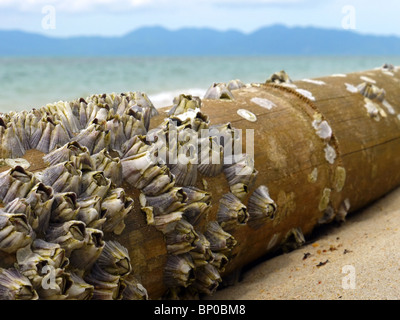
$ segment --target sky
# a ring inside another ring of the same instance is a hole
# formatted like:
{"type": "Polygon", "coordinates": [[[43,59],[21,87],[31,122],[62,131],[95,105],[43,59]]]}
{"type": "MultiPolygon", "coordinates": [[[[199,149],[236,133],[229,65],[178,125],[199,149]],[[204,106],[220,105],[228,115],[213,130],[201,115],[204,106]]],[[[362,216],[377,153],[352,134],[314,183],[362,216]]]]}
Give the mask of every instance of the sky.
{"type": "Polygon", "coordinates": [[[212,28],[219,30],[228,30],[233,29],[248,33],[265,26],[276,24],[283,24],[290,27],[299,26],[309,26],[336,29],[350,29],[361,34],[392,35],[400,36],[400,0],[394,0],[285,0],[122,0],[118,1],[110,0],[0,0],[0,30],[20,30],[43,34],[54,37],[67,37],[84,35],[121,36],[131,31],[144,26],[161,26],[174,30],[185,27],[212,28]]]}

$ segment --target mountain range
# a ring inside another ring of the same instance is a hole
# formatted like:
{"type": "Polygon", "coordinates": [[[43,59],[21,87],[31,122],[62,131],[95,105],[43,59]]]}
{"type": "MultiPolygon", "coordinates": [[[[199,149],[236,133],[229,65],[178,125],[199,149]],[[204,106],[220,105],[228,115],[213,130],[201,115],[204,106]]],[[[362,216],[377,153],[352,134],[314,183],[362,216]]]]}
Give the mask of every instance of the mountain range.
{"type": "Polygon", "coordinates": [[[133,31],[123,36],[117,37],[84,36],[64,38],[52,37],[20,31],[0,31],[0,56],[111,56],[115,55],[124,56],[187,56],[218,55],[342,55],[400,55],[400,38],[393,36],[380,36],[359,34],[353,31],[336,29],[324,29],[312,27],[287,27],[280,24],[262,28],[250,33],[244,33],[232,30],[226,31],[221,31],[205,28],[185,28],[177,30],[169,30],[162,27],[144,27],[133,31]]]}

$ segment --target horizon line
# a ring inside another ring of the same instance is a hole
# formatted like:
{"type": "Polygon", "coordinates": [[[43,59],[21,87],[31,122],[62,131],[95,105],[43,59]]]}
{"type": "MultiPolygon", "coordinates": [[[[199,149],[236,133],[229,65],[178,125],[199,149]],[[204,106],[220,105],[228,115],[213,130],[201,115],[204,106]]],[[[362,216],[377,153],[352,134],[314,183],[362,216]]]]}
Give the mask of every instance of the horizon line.
{"type": "Polygon", "coordinates": [[[400,38],[400,35],[392,34],[376,34],[365,32],[361,32],[354,29],[348,29],[329,27],[325,27],[310,25],[305,26],[299,25],[295,26],[291,26],[281,23],[272,24],[261,26],[251,31],[246,32],[235,28],[221,29],[208,26],[185,26],[177,28],[172,28],[156,24],[148,25],[144,25],[133,29],[120,35],[85,34],[77,35],[52,35],[48,32],[38,32],[19,29],[0,29],[0,32],[19,32],[28,34],[41,36],[53,39],[59,39],[88,38],[101,38],[112,39],[123,38],[135,32],[145,29],[157,29],[155,28],[163,29],[169,32],[178,32],[184,30],[208,30],[220,33],[224,33],[235,32],[243,35],[248,36],[261,30],[264,29],[276,27],[282,27],[288,29],[315,29],[327,31],[339,31],[351,33],[362,36],[369,36],[383,38],[400,38]]]}

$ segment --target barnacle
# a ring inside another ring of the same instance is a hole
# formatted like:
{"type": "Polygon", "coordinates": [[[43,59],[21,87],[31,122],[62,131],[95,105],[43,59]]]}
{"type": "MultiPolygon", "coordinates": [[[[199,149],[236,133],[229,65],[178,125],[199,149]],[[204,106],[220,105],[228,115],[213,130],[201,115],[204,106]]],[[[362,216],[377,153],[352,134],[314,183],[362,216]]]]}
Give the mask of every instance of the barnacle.
{"type": "MultiPolygon", "coordinates": [[[[241,200],[247,195],[257,173],[252,158],[246,155],[235,156],[240,140],[239,132],[229,123],[210,126],[210,119],[201,110],[202,99],[185,94],[177,96],[168,117],[154,130],[149,131],[150,119],[158,113],[145,93],[138,92],[93,95],[70,102],[56,102],[28,112],[12,112],[0,115],[1,156],[7,158],[5,164],[12,169],[0,173],[0,251],[14,259],[16,269],[0,270],[0,298],[4,298],[2,288],[6,288],[11,299],[148,299],[147,291],[140,283],[127,248],[115,241],[125,228],[125,217],[134,211],[133,195],[139,195],[140,207],[150,228],[155,228],[162,233],[168,255],[164,269],[164,283],[172,293],[195,297],[199,293],[212,294],[221,282],[220,275],[231,257],[236,241],[225,229],[248,222],[248,214],[241,200]],[[215,177],[224,171],[232,191],[221,199],[216,221],[210,221],[208,216],[211,206],[211,194],[199,188],[198,176],[215,177]],[[34,148],[45,167],[38,169],[23,157],[34,148]],[[2,282],[4,274],[13,281],[2,282]],[[33,172],[26,171],[31,167],[33,172]]],[[[234,99],[231,91],[245,86],[240,80],[233,80],[227,84],[214,84],[205,96],[209,99],[234,99]]]]}
{"type": "Polygon", "coordinates": [[[127,249],[117,242],[115,241],[106,241],[103,249],[96,263],[101,269],[112,275],[124,276],[130,273],[132,269],[130,262],[130,258],[127,249]]]}
{"type": "Polygon", "coordinates": [[[277,205],[271,198],[269,194],[268,188],[266,186],[262,185],[255,190],[252,194],[248,201],[247,209],[249,214],[249,219],[248,223],[251,227],[256,229],[262,226],[266,221],[275,219],[275,213],[277,209],[277,205]]]}
{"type": "Polygon", "coordinates": [[[194,110],[202,108],[201,107],[201,99],[198,97],[190,95],[186,95],[182,94],[177,97],[174,98],[173,102],[173,106],[169,112],[167,113],[170,115],[177,115],[182,114],[190,110],[194,110]]]}
{"type": "Polygon", "coordinates": [[[48,242],[52,242],[57,243],[66,251],[66,255],[69,257],[72,251],[76,249],[80,248],[84,245],[86,233],[86,227],[84,223],[80,221],[75,220],[71,220],[63,223],[50,224],[46,231],[45,238],[48,242]]]}
{"type": "Polygon", "coordinates": [[[233,80],[231,80],[227,83],[227,87],[230,91],[239,89],[243,87],[245,87],[245,85],[241,80],[237,79],[233,80]]]}
{"type": "Polygon", "coordinates": [[[283,70],[282,71],[272,74],[266,81],[266,83],[274,83],[278,84],[283,83],[292,83],[292,81],[287,73],[283,70]]]}
{"type": "Polygon", "coordinates": [[[71,281],[73,282],[71,286],[68,291],[68,299],[75,300],[90,300],[93,296],[94,287],[83,280],[80,276],[73,272],[71,272],[70,275],[71,281]]]}
{"type": "Polygon", "coordinates": [[[21,167],[16,165],[16,167],[2,173],[0,173],[0,199],[5,203],[9,202],[17,198],[21,198],[25,197],[32,188],[38,181],[37,180],[32,173],[26,171],[21,167]]]}
{"type": "Polygon", "coordinates": [[[0,251],[10,253],[14,253],[19,249],[31,243],[33,239],[34,234],[32,229],[28,222],[26,215],[22,213],[9,213],[0,211],[0,251]]]}
{"type": "Polygon", "coordinates": [[[249,217],[246,207],[233,193],[227,193],[220,198],[219,204],[219,208],[217,214],[217,220],[221,226],[221,227],[225,229],[229,229],[238,225],[242,224],[246,224],[249,217]]]}
{"type": "Polygon", "coordinates": [[[204,99],[219,99],[234,100],[234,97],[230,90],[228,89],[224,83],[213,83],[208,89],[204,96],[204,99]]]}
{"type": "Polygon", "coordinates": [[[293,250],[294,250],[300,247],[305,243],[305,239],[302,231],[301,228],[297,227],[298,228],[293,228],[288,231],[284,238],[282,242],[282,249],[286,252],[293,250]]]}
{"type": "Polygon", "coordinates": [[[372,100],[377,99],[377,100],[382,102],[385,98],[386,93],[384,89],[378,87],[374,84],[369,82],[363,82],[357,86],[358,91],[365,97],[372,100]]]}
{"type": "Polygon", "coordinates": [[[100,256],[105,246],[105,242],[103,240],[103,233],[101,230],[89,228],[85,228],[85,237],[83,245],[79,248],[74,250],[69,257],[70,265],[81,270],[89,270],[100,256]]]}
{"type": "Polygon", "coordinates": [[[148,296],[147,291],[139,281],[131,274],[124,279],[126,286],[126,287],[123,292],[123,300],[148,300],[148,296]]]}
{"type": "Polygon", "coordinates": [[[190,251],[195,248],[194,244],[198,238],[198,236],[191,224],[183,219],[182,219],[175,225],[175,229],[165,235],[167,250],[170,254],[179,255],[190,251]]]}
{"type": "Polygon", "coordinates": [[[195,275],[194,270],[195,266],[192,258],[188,253],[180,255],[169,255],[166,263],[164,271],[164,283],[169,287],[188,287],[195,279],[195,275]]]}
{"type": "Polygon", "coordinates": [[[231,191],[235,195],[241,200],[247,195],[248,191],[252,186],[258,173],[254,166],[254,159],[250,155],[244,154],[225,157],[224,162],[224,172],[228,181],[231,191]]]}
{"type": "Polygon", "coordinates": [[[38,300],[38,294],[33,288],[29,280],[21,274],[18,270],[14,269],[0,269],[0,300],[38,300]]]}
{"type": "Polygon", "coordinates": [[[208,223],[206,230],[204,234],[207,239],[210,243],[210,249],[214,252],[219,252],[228,255],[236,244],[237,243],[233,236],[222,229],[221,225],[216,221],[212,221],[208,223]]]}

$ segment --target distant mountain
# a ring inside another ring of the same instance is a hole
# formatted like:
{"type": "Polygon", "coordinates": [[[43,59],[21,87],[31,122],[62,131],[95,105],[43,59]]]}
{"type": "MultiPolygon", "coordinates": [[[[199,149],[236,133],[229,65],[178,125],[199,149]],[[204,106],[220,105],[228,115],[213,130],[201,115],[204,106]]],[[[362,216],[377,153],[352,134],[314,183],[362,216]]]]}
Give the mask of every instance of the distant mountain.
{"type": "Polygon", "coordinates": [[[19,31],[0,31],[0,56],[94,56],[127,55],[189,56],[204,55],[400,55],[400,38],[392,36],[381,36],[363,35],[350,31],[344,30],[322,29],[311,27],[298,27],[290,28],[280,25],[268,26],[246,35],[238,31],[220,31],[209,29],[184,28],[179,30],[173,31],[160,27],[147,27],[138,29],[121,37],[85,37],[55,38],[19,31]]]}

